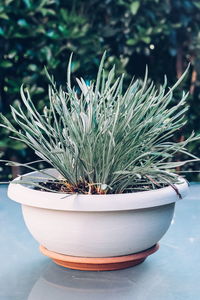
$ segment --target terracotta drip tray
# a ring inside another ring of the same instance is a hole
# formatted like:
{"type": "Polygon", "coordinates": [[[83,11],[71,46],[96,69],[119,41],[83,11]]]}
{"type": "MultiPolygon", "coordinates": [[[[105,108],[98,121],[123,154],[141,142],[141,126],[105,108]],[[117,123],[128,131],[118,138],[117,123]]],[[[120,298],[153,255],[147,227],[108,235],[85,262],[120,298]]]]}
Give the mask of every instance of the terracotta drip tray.
{"type": "Polygon", "coordinates": [[[45,255],[52,259],[55,263],[63,267],[80,270],[93,271],[106,271],[117,270],[135,266],[143,262],[147,257],[155,252],[159,249],[159,245],[157,244],[152,247],[144,251],[137,253],[124,256],[113,257],[95,258],[82,257],[70,256],[61,254],[51,251],[47,249],[41,245],[39,250],[45,255]]]}

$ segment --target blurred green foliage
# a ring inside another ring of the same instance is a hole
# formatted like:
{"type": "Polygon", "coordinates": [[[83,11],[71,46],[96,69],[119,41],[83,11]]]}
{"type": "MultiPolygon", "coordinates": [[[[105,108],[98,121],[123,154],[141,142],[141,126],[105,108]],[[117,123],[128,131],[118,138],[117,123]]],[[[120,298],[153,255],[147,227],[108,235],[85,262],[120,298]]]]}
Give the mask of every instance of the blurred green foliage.
{"type": "MultiPolygon", "coordinates": [[[[49,72],[53,73],[58,83],[64,84],[66,79],[66,68],[69,55],[74,52],[72,71],[72,77],[81,76],[87,79],[94,78],[103,51],[107,49],[109,53],[109,59],[107,66],[115,61],[119,74],[124,71],[129,79],[134,75],[141,77],[144,73],[145,65],[148,64],[151,77],[158,83],[163,81],[163,75],[166,73],[170,82],[173,83],[181,74],[190,60],[191,64],[190,74],[184,84],[184,88],[191,91],[188,101],[190,108],[187,115],[188,124],[178,138],[182,138],[194,129],[196,133],[200,131],[199,121],[200,117],[200,84],[199,79],[200,59],[200,2],[191,0],[144,0],[140,1],[122,0],[70,0],[0,0],[0,111],[9,116],[9,105],[20,101],[19,91],[20,85],[24,83],[30,87],[30,91],[37,106],[41,107],[47,97],[47,81],[44,75],[44,65],[48,68],[49,72]]],[[[0,128],[0,151],[3,158],[8,159],[16,159],[22,161],[31,161],[35,159],[34,154],[22,144],[10,139],[9,133],[0,128]]],[[[190,146],[194,153],[198,155],[200,151],[200,143],[194,143],[190,146]]],[[[10,171],[3,167],[0,176],[0,180],[10,176],[10,171]]],[[[197,180],[198,176],[190,176],[190,179],[197,180]]],[[[191,165],[189,169],[199,168],[191,165]]]]}

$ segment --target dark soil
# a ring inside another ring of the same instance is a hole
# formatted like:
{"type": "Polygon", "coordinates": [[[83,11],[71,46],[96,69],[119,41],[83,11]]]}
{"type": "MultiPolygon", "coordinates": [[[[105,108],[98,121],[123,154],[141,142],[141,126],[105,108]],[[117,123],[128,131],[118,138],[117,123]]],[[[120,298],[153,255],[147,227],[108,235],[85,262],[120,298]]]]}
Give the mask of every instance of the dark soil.
{"type": "MultiPolygon", "coordinates": [[[[81,183],[77,184],[75,187],[69,184],[67,184],[57,181],[51,181],[51,180],[47,182],[39,182],[36,184],[40,185],[33,188],[36,190],[45,191],[59,192],[68,194],[72,194],[76,193],[81,194],[103,194],[107,193],[108,194],[112,193],[112,191],[106,191],[98,190],[96,186],[92,186],[88,189],[88,185],[81,183]]],[[[136,185],[127,189],[122,192],[124,193],[128,193],[145,191],[153,189],[151,184],[143,184],[141,185],[136,185]]],[[[156,189],[159,189],[168,186],[167,184],[163,184],[159,186],[156,186],[156,189]]]]}
{"type": "Polygon", "coordinates": [[[53,181],[49,180],[51,181],[45,182],[39,182],[40,187],[35,187],[36,190],[44,191],[48,191],[48,190],[56,192],[69,193],[84,193],[80,191],[82,187],[72,187],[71,185],[65,186],[67,185],[61,182],[53,181]]]}

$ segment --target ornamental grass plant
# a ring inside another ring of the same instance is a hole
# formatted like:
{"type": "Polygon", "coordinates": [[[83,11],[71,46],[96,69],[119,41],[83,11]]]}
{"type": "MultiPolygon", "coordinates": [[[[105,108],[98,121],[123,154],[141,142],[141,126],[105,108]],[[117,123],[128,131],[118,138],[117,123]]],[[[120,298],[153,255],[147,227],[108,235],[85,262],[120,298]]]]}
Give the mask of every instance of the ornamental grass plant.
{"type": "MultiPolygon", "coordinates": [[[[50,82],[49,89],[49,104],[43,108],[42,114],[38,111],[31,97],[27,88],[21,87],[21,97],[24,105],[10,106],[14,123],[1,114],[2,126],[13,133],[12,138],[23,142],[33,149],[40,159],[46,162],[60,173],[60,178],[44,179],[45,184],[34,184],[49,190],[58,190],[65,193],[100,194],[133,192],[158,188],[168,185],[174,186],[178,177],[174,170],[188,162],[197,160],[197,157],[187,152],[186,145],[200,137],[193,133],[184,141],[174,142],[172,138],[177,131],[185,125],[184,115],[188,108],[186,103],[187,93],[183,92],[182,97],[177,104],[173,104],[173,92],[186,75],[187,69],[173,87],[169,88],[165,76],[163,85],[158,87],[148,79],[147,69],[143,81],[133,79],[127,89],[124,88],[124,74],[116,79],[115,72],[115,65],[108,73],[104,70],[105,52],[99,67],[96,81],[87,82],[82,78],[77,79],[74,87],[71,81],[71,55],[68,66],[67,83],[65,88],[59,87],[46,70],[50,82]],[[183,152],[189,159],[183,161],[177,161],[177,152],[183,152]]],[[[29,168],[34,169],[32,164],[26,164],[29,168]]]]}

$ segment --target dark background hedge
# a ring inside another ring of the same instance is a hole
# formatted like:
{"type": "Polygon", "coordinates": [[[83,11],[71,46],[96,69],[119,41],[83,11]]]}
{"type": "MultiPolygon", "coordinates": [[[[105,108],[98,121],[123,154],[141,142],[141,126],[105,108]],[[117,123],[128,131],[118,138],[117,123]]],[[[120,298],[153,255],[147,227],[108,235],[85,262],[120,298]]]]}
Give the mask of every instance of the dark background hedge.
{"type": "MultiPolygon", "coordinates": [[[[115,63],[119,73],[125,72],[129,79],[134,75],[141,78],[144,74],[145,65],[148,64],[151,77],[158,83],[163,81],[163,75],[166,73],[171,84],[180,76],[190,61],[191,63],[190,73],[181,88],[190,90],[188,101],[190,108],[187,115],[188,122],[186,127],[178,134],[177,139],[183,139],[194,129],[198,134],[200,130],[200,84],[199,80],[200,56],[200,2],[190,0],[145,0],[141,1],[121,0],[89,0],[85,1],[33,0],[0,0],[0,111],[9,116],[9,105],[20,101],[19,88],[22,83],[28,85],[38,107],[40,108],[47,98],[47,83],[44,73],[44,65],[54,74],[58,83],[65,84],[67,61],[71,52],[74,52],[72,70],[73,76],[81,76],[87,79],[94,78],[102,53],[106,48],[109,58],[105,67],[115,63]]],[[[0,150],[2,158],[27,162],[35,159],[34,153],[22,144],[8,138],[9,133],[1,128],[0,133],[0,150]]],[[[0,180],[11,178],[11,170],[1,165],[0,180]]],[[[190,144],[190,150],[199,155],[200,142],[190,144]]],[[[189,179],[196,180],[200,179],[199,173],[189,174],[189,179]]],[[[188,170],[199,170],[199,165],[188,165],[188,170]]],[[[180,94],[181,89],[176,94],[177,100],[180,94]]],[[[14,173],[20,171],[15,169],[14,173]]]]}

